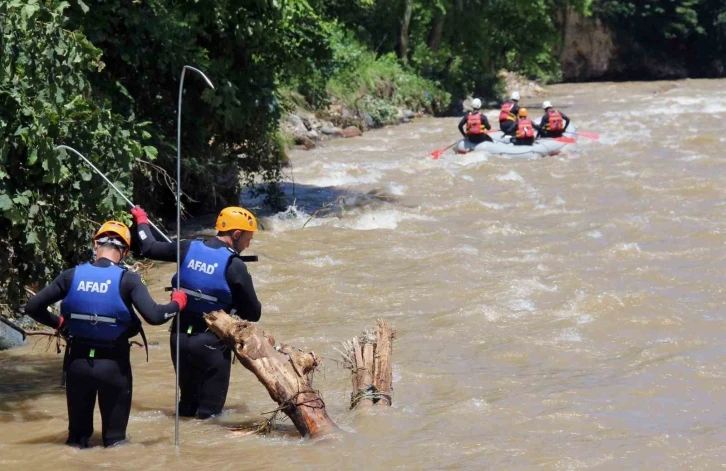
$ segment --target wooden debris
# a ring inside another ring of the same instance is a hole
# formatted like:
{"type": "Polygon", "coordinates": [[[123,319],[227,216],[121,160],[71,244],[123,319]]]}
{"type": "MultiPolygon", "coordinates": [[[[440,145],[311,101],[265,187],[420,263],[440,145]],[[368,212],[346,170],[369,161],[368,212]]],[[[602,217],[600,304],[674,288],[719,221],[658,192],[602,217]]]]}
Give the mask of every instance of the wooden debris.
{"type": "Polygon", "coordinates": [[[374,333],[366,332],[350,341],[344,343],[345,352],[341,352],[347,367],[351,369],[353,389],[350,408],[371,406],[375,404],[380,405],[392,405],[392,344],[395,333],[391,327],[383,320],[379,320],[374,333]]]}
{"type": "Polygon", "coordinates": [[[287,415],[302,436],[312,438],[321,436],[339,430],[327,414],[325,404],[317,391],[313,390],[309,376],[318,365],[318,360],[313,352],[304,352],[291,346],[283,344],[276,346],[274,338],[257,329],[252,323],[234,318],[222,311],[216,311],[205,315],[205,320],[209,328],[230,347],[243,366],[252,372],[265,387],[272,398],[280,407],[273,412],[281,411],[287,415]]]}

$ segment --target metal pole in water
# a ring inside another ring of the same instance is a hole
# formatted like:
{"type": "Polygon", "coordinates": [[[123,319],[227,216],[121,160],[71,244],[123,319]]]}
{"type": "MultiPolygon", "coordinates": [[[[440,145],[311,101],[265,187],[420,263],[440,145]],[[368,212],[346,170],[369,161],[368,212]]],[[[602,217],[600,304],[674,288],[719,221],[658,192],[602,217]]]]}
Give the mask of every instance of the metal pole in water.
{"type": "MultiPolygon", "coordinates": [[[[176,172],[177,186],[177,256],[176,289],[180,290],[180,224],[181,204],[180,200],[181,192],[181,185],[180,181],[181,171],[181,125],[182,109],[183,87],[186,69],[188,69],[196,72],[203,77],[209,87],[214,89],[213,84],[203,72],[193,67],[185,65],[182,70],[179,88],[178,99],[177,140],[177,174],[176,172]]],[[[175,396],[176,400],[175,409],[175,446],[179,448],[179,403],[180,399],[179,386],[180,357],[179,353],[180,335],[180,325],[181,311],[176,317],[176,347],[175,351],[176,365],[176,392],[175,396]]]]}

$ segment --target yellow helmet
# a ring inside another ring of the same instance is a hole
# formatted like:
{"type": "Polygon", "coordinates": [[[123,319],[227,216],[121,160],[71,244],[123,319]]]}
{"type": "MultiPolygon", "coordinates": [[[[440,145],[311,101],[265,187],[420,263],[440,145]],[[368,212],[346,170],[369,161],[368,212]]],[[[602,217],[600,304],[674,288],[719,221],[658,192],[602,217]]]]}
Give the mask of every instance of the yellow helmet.
{"type": "Polygon", "coordinates": [[[101,236],[105,234],[113,234],[119,236],[125,243],[128,248],[131,244],[131,234],[129,229],[124,223],[117,221],[106,221],[101,227],[94,236],[94,240],[97,240],[101,236]]]}
{"type": "Polygon", "coordinates": [[[522,118],[527,118],[528,116],[528,110],[525,108],[520,108],[518,114],[519,117],[522,118]]]}
{"type": "Polygon", "coordinates": [[[227,207],[220,212],[217,219],[215,228],[219,231],[240,230],[249,231],[253,232],[258,230],[257,221],[253,214],[244,208],[240,207],[227,207]]]}

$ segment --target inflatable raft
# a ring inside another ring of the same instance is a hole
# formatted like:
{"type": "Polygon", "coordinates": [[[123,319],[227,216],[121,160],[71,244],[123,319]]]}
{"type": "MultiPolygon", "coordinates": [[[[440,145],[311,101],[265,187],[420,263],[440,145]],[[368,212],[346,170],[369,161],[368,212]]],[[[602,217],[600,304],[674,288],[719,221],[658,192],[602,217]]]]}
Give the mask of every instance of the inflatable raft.
{"type": "MultiPolygon", "coordinates": [[[[533,145],[514,145],[510,143],[510,136],[505,136],[500,130],[489,134],[492,138],[494,142],[484,142],[475,144],[466,139],[461,140],[457,145],[455,149],[458,154],[465,154],[471,152],[484,152],[490,155],[508,158],[521,158],[528,159],[549,156],[558,154],[566,147],[573,144],[570,142],[564,142],[551,138],[543,138],[537,139],[533,145]]],[[[576,127],[571,123],[562,136],[577,140],[576,127]]]]}

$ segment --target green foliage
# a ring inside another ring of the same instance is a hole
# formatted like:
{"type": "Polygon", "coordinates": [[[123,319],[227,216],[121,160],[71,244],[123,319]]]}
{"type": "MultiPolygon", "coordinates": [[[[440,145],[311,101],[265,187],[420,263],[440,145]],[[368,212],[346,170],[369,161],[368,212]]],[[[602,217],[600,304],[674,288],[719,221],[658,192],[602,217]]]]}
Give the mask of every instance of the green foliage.
{"type": "Polygon", "coordinates": [[[433,112],[444,109],[449,105],[450,97],[437,82],[424,78],[412,71],[406,70],[392,53],[377,57],[374,53],[358,42],[350,33],[338,28],[332,34],[333,56],[332,76],[327,86],[329,93],[341,100],[346,104],[370,115],[377,124],[386,124],[397,121],[398,106],[407,107],[414,111],[424,111],[433,112]]]}
{"type": "MultiPolygon", "coordinates": [[[[499,88],[497,74],[502,69],[516,70],[532,77],[556,80],[559,76],[559,64],[551,52],[560,39],[558,15],[569,8],[587,13],[591,0],[491,0],[486,2],[473,0],[423,0],[411,2],[412,12],[406,43],[406,57],[402,57],[402,29],[406,0],[386,1],[351,2],[344,0],[332,0],[326,4],[327,14],[336,19],[353,35],[379,58],[395,52],[402,63],[412,65],[406,72],[439,83],[449,95],[462,98],[470,94],[494,98],[499,88]]],[[[335,51],[352,47],[350,36],[333,38],[335,51]],[[335,44],[344,41],[343,47],[335,44]]]]}
{"type": "Polygon", "coordinates": [[[112,179],[119,188],[130,191],[132,186],[132,163],[138,157],[152,158],[157,149],[149,145],[142,147],[145,135],[144,124],[112,112],[105,101],[95,93],[87,77],[103,69],[99,50],[81,33],[66,29],[64,11],[69,6],[67,2],[28,0],[13,0],[0,5],[0,228],[0,297],[8,297],[16,303],[24,298],[23,286],[47,281],[69,266],[90,255],[91,236],[101,222],[113,217],[122,218],[125,203],[108,187],[100,184],[89,168],[73,154],[54,150],[57,144],[67,144],[76,148],[112,179]]]}
{"type": "Polygon", "coordinates": [[[621,48],[623,59],[628,69],[635,78],[648,77],[650,70],[641,68],[643,63],[656,62],[666,65],[671,64],[692,74],[711,76],[724,74],[724,57],[726,57],[726,4],[721,0],[652,0],[632,1],[610,0],[594,0],[592,11],[618,34],[618,42],[631,46],[621,48]]]}
{"type": "MultiPolygon", "coordinates": [[[[152,142],[159,151],[157,166],[175,176],[176,150],[176,97],[182,65],[189,64],[204,70],[216,86],[215,90],[206,89],[200,78],[191,73],[186,76],[182,130],[182,188],[189,197],[184,207],[193,212],[215,211],[222,205],[237,204],[240,185],[244,182],[270,181],[274,187],[285,159],[275,136],[281,109],[278,83],[291,82],[318,100],[326,77],[326,65],[331,59],[325,24],[307,1],[235,0],[212,2],[153,0],[130,2],[123,0],[107,0],[96,4],[86,12],[74,7],[70,16],[74,27],[83,29],[94,44],[102,50],[107,67],[92,79],[94,88],[104,92],[114,110],[152,123],[149,130],[152,142]],[[244,179],[237,178],[241,170],[244,179]]],[[[173,214],[175,207],[174,193],[165,184],[159,169],[139,161],[135,175],[135,196],[139,202],[162,214],[173,214]]]]}

